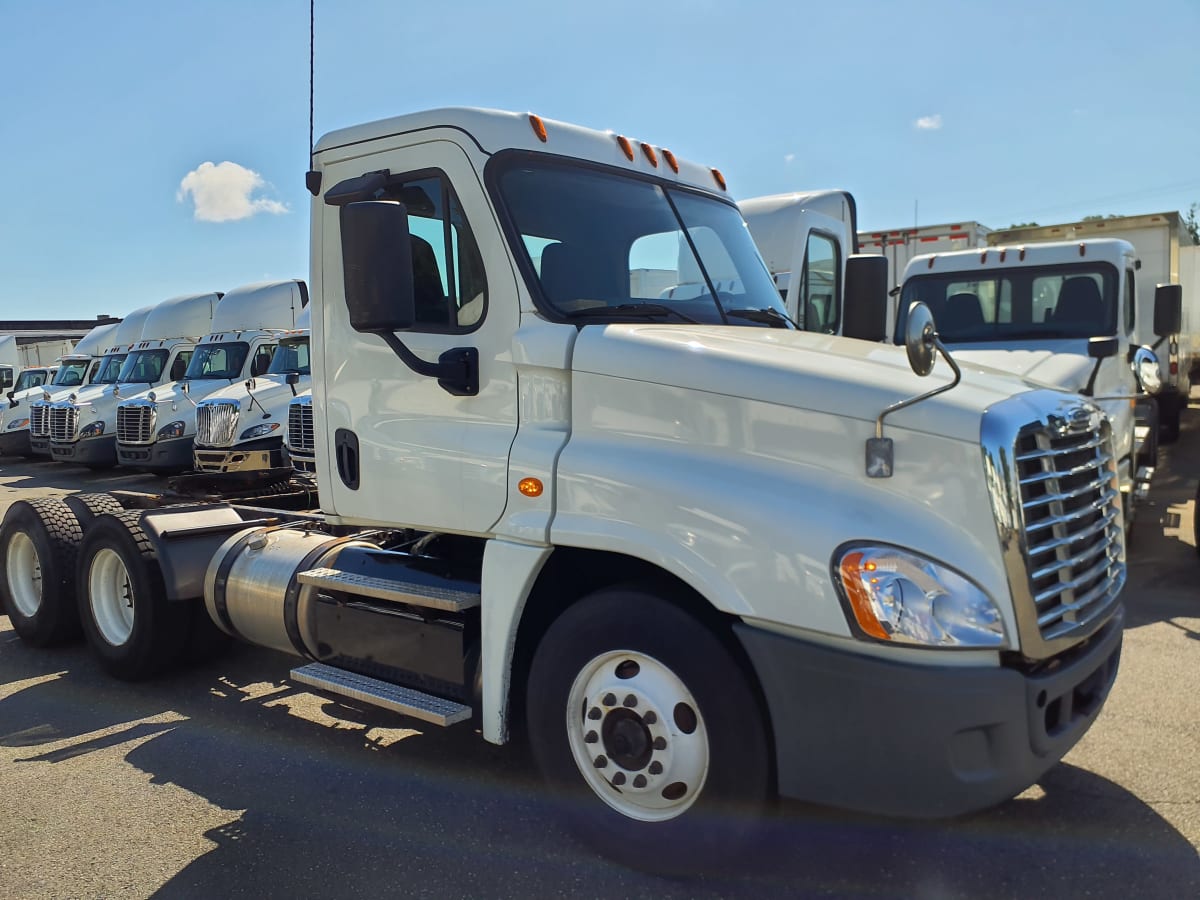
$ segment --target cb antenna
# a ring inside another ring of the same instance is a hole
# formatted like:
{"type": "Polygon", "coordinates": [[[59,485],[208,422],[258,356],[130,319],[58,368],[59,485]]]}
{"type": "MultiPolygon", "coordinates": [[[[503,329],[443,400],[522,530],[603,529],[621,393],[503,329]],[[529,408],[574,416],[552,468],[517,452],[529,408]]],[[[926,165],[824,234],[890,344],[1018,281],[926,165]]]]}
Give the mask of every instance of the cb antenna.
{"type": "Polygon", "coordinates": [[[321,174],[314,170],[314,142],[313,138],[314,126],[314,38],[315,32],[314,21],[314,14],[315,0],[310,0],[310,24],[309,89],[309,169],[306,174],[306,185],[309,191],[314,197],[320,193],[321,185],[321,174]]]}

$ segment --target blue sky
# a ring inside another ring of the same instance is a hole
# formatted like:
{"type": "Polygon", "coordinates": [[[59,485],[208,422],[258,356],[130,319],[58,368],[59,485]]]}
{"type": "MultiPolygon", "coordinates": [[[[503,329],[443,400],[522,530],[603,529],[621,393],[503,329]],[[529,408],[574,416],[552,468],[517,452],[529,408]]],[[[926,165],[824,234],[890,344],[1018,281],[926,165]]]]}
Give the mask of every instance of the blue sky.
{"type": "MultiPolygon", "coordinates": [[[[415,4],[396,0],[316,0],[316,132],[444,104],[523,110],[644,139],[723,170],[736,197],[841,186],[855,192],[863,229],[910,225],[916,205],[920,223],[977,220],[996,228],[1032,218],[1044,224],[1094,214],[1186,210],[1200,195],[1200,1],[1062,2],[753,2],[450,2],[415,4]]],[[[6,173],[0,232],[0,317],[116,315],[169,296],[307,274],[308,0],[45,2],[0,1],[0,136],[6,173]]]]}

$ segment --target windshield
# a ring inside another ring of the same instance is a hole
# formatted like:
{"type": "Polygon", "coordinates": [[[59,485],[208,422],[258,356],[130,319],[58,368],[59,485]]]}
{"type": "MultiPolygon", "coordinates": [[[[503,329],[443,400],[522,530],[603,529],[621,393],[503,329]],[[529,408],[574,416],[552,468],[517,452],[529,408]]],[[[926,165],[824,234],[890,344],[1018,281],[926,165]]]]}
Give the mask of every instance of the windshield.
{"type": "Polygon", "coordinates": [[[918,300],[930,306],[940,338],[948,344],[1014,340],[1080,338],[1115,334],[1117,325],[1117,271],[1107,264],[1081,264],[925,275],[910,278],[903,287],[895,339],[902,344],[906,314],[911,303],[918,300]]]}
{"type": "Polygon", "coordinates": [[[17,379],[14,391],[18,392],[32,388],[43,386],[46,383],[48,375],[47,370],[43,369],[28,369],[21,372],[17,379]]]}
{"type": "Polygon", "coordinates": [[[244,342],[206,344],[197,348],[186,370],[185,378],[189,380],[196,379],[236,379],[240,377],[249,349],[249,344],[244,342]]]}
{"type": "Polygon", "coordinates": [[[99,371],[93,379],[91,384],[109,384],[116,383],[122,367],[127,357],[125,353],[107,355],[101,361],[99,371]]]}
{"type": "Polygon", "coordinates": [[[153,384],[159,380],[169,355],[169,351],[165,349],[137,351],[129,355],[122,367],[117,379],[118,383],[142,383],[153,384]]]}
{"type": "Polygon", "coordinates": [[[783,304],[736,208],[711,197],[623,175],[521,156],[500,173],[498,184],[546,302],[562,317],[608,321],[632,317],[676,321],[788,327],[783,304]]]}
{"type": "Polygon", "coordinates": [[[281,340],[275,351],[268,369],[268,374],[278,375],[293,372],[303,375],[310,375],[309,341],[307,337],[301,339],[281,340]]]}
{"type": "Polygon", "coordinates": [[[90,360],[64,360],[60,365],[52,383],[54,386],[71,387],[82,385],[89,365],[91,364],[90,360]]]}

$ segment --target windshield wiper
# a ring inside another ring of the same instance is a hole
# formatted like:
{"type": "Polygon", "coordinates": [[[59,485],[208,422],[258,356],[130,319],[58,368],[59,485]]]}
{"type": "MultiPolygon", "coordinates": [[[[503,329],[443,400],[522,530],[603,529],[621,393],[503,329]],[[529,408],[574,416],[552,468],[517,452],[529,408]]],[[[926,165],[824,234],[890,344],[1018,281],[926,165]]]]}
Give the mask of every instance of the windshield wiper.
{"type": "Polygon", "coordinates": [[[750,308],[728,309],[724,310],[726,317],[740,318],[771,325],[775,327],[787,328],[789,324],[797,330],[803,330],[795,321],[785,314],[771,307],[765,308],[750,308]]]}
{"type": "Polygon", "coordinates": [[[647,303],[627,303],[618,305],[593,307],[577,310],[568,314],[570,318],[600,317],[612,314],[620,316],[645,317],[674,316],[682,321],[695,324],[701,323],[697,320],[676,309],[659,304],[647,303]]]}

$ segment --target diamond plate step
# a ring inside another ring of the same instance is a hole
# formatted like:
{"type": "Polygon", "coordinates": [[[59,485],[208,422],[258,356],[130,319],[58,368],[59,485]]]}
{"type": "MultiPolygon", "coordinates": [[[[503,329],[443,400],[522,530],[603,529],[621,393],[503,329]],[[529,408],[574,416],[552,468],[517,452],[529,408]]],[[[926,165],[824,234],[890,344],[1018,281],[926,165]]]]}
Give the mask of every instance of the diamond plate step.
{"type": "Polygon", "coordinates": [[[363,701],[440,726],[448,726],[467,720],[471,715],[471,708],[463,704],[320,663],[313,663],[292,670],[290,676],[293,681],[343,696],[363,701]]]}
{"type": "Polygon", "coordinates": [[[297,577],[300,583],[358,595],[446,611],[459,612],[480,606],[480,593],[466,592],[356,574],[329,568],[318,568],[299,573],[297,577]]]}

